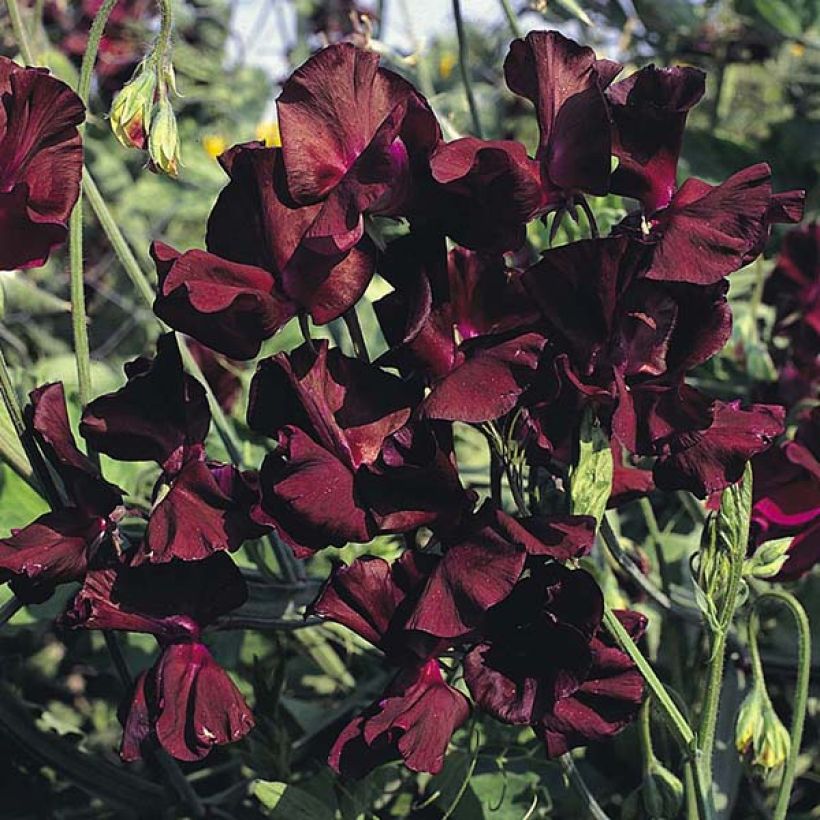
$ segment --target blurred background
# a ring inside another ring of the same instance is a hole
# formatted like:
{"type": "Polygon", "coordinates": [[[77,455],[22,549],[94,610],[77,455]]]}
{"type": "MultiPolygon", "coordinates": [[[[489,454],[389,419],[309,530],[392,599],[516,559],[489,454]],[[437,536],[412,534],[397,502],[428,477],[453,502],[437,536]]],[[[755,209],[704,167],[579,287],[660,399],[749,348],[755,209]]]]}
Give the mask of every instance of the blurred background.
{"type": "MultiPolygon", "coordinates": [[[[275,100],[281,82],[319,46],[342,40],[366,43],[382,55],[383,64],[408,77],[430,99],[448,138],[471,132],[471,122],[460,74],[455,25],[450,0],[177,0],[173,58],[180,94],[174,101],[181,135],[183,168],[177,181],[148,172],[142,152],[125,150],[114,140],[104,114],[150,45],[159,25],[153,0],[120,0],[108,26],[96,70],[86,147],[89,165],[125,235],[149,272],[149,241],[159,238],[181,250],[203,246],[207,215],[226,178],[216,158],[232,144],[257,139],[276,144],[275,100]]],[[[765,159],[773,168],[775,189],[807,188],[807,219],[816,218],[820,192],[820,2],[807,0],[462,0],[471,76],[487,138],[518,138],[533,151],[538,130],[530,105],[506,90],[501,69],[514,29],[555,28],[632,69],[651,63],[693,65],[707,71],[707,96],[690,115],[680,172],[717,183],[745,166],[765,159]]],[[[320,761],[336,709],[348,703],[365,662],[356,643],[326,627],[301,631],[299,640],[274,633],[220,633],[213,639],[215,654],[236,672],[241,687],[255,698],[259,728],[243,749],[216,752],[197,776],[203,794],[233,788],[238,770],[269,779],[288,779],[297,770],[314,794],[330,795],[350,810],[343,817],[407,816],[411,804],[428,806],[412,816],[437,818],[464,781],[462,754],[433,787],[390,768],[346,796],[337,793],[320,761]],[[347,666],[325,648],[327,636],[344,647],[347,666]],[[425,804],[422,795],[440,794],[425,804]]],[[[50,623],[72,589],[42,605],[28,608],[0,631],[0,682],[11,682],[27,703],[38,705],[37,729],[115,760],[117,681],[97,636],[58,634],[50,623]]],[[[14,369],[21,395],[45,381],[64,380],[76,416],[76,380],[68,299],[68,256],[63,248],[41,270],[0,272],[3,299],[0,344],[14,369]]],[[[715,396],[778,400],[778,360],[786,343],[775,338],[775,311],[760,299],[785,231],[777,227],[763,259],[733,275],[730,295],[735,315],[735,335],[722,354],[695,376],[715,396]]],[[[129,283],[90,211],[86,215],[86,282],[95,393],[116,389],[122,382],[122,362],[151,351],[158,328],[129,283]]],[[[487,728],[489,742],[518,752],[481,762],[454,817],[470,820],[483,817],[482,801],[499,805],[487,818],[518,820],[537,803],[536,816],[579,816],[555,766],[548,767],[537,744],[487,728]]],[[[21,742],[42,743],[1,696],[0,729],[17,726],[14,743],[0,731],[0,817],[112,816],[88,799],[59,768],[30,766],[21,742]]],[[[101,0],[26,0],[37,60],[74,85],[90,26],[101,0]]],[[[592,788],[618,806],[638,776],[638,755],[634,737],[627,733],[584,769],[592,788]]],[[[199,351],[204,372],[241,429],[244,411],[243,393],[253,368],[199,351]]],[[[25,524],[43,510],[43,502],[10,468],[0,467],[0,532],[25,524]]],[[[739,768],[722,775],[727,795],[722,816],[766,817],[766,806],[754,789],[738,801],[739,768]]],[[[138,497],[150,495],[152,475],[106,461],[107,477],[138,497]]],[[[593,202],[599,225],[605,230],[627,212],[619,196],[593,202]]],[[[811,759],[819,741],[811,720],[801,770],[808,784],[820,782],[811,759]]],[[[136,637],[126,647],[134,670],[147,665],[153,645],[136,637]]],[[[4,4],[0,4],[0,54],[16,55],[4,4]]],[[[263,348],[263,355],[295,345],[299,330],[288,327],[263,348]]],[[[534,224],[529,238],[536,249],[547,246],[541,225],[534,224]]],[[[806,818],[818,816],[810,789],[801,799],[806,818]]],[[[804,601],[820,601],[817,577],[808,581],[804,601]]],[[[361,312],[366,332],[378,335],[366,304],[361,312]]],[[[7,418],[0,416],[0,437],[13,441],[7,418]]],[[[222,458],[218,439],[208,443],[212,457],[222,458]]],[[[680,536],[680,555],[692,548],[691,538],[680,536]]],[[[789,654],[791,637],[770,651],[789,654]]],[[[557,242],[575,238],[568,223],[557,242]]]]}

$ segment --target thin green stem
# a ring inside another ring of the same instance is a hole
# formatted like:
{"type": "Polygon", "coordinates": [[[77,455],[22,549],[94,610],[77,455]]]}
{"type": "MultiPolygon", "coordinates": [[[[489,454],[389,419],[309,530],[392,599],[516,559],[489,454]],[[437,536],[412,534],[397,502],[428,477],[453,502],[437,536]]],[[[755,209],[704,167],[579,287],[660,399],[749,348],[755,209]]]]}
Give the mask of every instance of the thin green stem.
{"type": "Polygon", "coordinates": [[[609,820],[609,818],[595,798],[577,767],[570,753],[566,753],[559,757],[559,762],[567,779],[582,801],[587,811],[588,815],[596,820],[609,820]]]}
{"type": "MultiPolygon", "coordinates": [[[[773,816],[774,820],[784,820],[787,815],[791,794],[796,774],[796,769],[802,738],[809,692],[811,672],[811,633],[809,621],[804,608],[794,596],[787,592],[779,590],[772,590],[763,594],[756,600],[753,615],[761,604],[767,601],[775,601],[786,607],[794,619],[798,634],[798,668],[790,733],[790,747],[778,793],[776,805],[773,816]]],[[[760,661],[755,638],[752,642],[752,658],[757,658],[758,668],[761,674],[760,661]]]]}
{"type": "Polygon", "coordinates": [[[22,20],[19,7],[17,0],[7,0],[7,6],[14,35],[22,57],[26,65],[34,65],[34,57],[30,45],[27,32],[22,20]]]}
{"type": "MultiPolygon", "coordinates": [[[[82,189],[69,219],[70,300],[80,403],[83,407],[91,400],[91,373],[86,306],[84,289],[83,250],[83,208],[82,189]]],[[[91,26],[86,47],[81,66],[77,92],[86,109],[86,119],[88,116],[88,106],[93,72],[103,32],[109,16],[118,0],[105,0],[91,26]]]]}
{"type": "Polygon", "coordinates": [[[671,696],[623,625],[611,609],[607,606],[604,612],[603,621],[608,630],[637,667],[647,684],[672,733],[686,754],[692,753],[695,740],[694,732],[677,706],[671,696]]]}
{"type": "Polygon", "coordinates": [[[698,816],[702,820],[711,820],[712,812],[706,784],[711,782],[705,778],[700,765],[700,754],[697,748],[695,735],[691,727],[673,699],[623,625],[611,609],[605,605],[603,620],[605,626],[623,650],[635,664],[650,689],[651,694],[664,717],[670,730],[691,763],[691,771],[694,782],[698,816]]]}
{"type": "Polygon", "coordinates": [[[152,309],[154,298],[154,290],[127,241],[118,226],[89,170],[85,168],[83,176],[83,189],[90,205],[124,270],[139,294],[148,307],[152,309]]]}
{"type": "Polygon", "coordinates": [[[712,781],[713,758],[724,669],[727,641],[738,599],[738,594],[742,580],[743,560],[733,557],[729,577],[724,610],[720,613],[718,628],[710,637],[711,656],[709,661],[706,686],[698,730],[698,741],[703,757],[702,763],[704,778],[710,785],[712,781]]]}
{"type": "Polygon", "coordinates": [[[654,757],[654,750],[651,731],[651,697],[647,697],[642,706],[639,715],[639,737],[641,745],[642,756],[644,773],[649,775],[654,757]]]}
{"type": "Polygon", "coordinates": [[[669,595],[671,587],[671,580],[668,566],[664,554],[662,542],[663,537],[659,526],[651,503],[648,498],[642,497],[639,502],[649,535],[652,542],[661,580],[661,584],[664,594],[669,595]]]}
{"type": "Polygon", "coordinates": [[[511,6],[510,0],[500,0],[501,7],[506,19],[512,34],[513,38],[521,38],[523,35],[518,18],[511,6]]]}
{"type": "Polygon", "coordinates": [[[475,135],[480,138],[484,138],[477,104],[474,95],[470,77],[468,49],[461,8],[460,0],[452,0],[453,12],[456,24],[459,53],[459,67],[473,123],[475,135]]]}

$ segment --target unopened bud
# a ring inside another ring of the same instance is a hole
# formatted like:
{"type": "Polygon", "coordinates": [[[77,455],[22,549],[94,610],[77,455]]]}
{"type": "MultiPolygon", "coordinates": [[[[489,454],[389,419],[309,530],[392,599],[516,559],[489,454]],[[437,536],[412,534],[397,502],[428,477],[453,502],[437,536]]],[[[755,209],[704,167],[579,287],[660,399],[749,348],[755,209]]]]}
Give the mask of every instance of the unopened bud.
{"type": "Polygon", "coordinates": [[[163,173],[173,177],[178,177],[180,161],[180,143],[176,119],[170,102],[166,96],[162,96],[154,107],[148,141],[148,146],[151,169],[159,173],[163,173]]]}
{"type": "Polygon", "coordinates": [[[739,711],[735,735],[735,741],[738,751],[745,755],[753,767],[763,774],[780,766],[785,762],[790,750],[791,739],[787,730],[776,713],[765,690],[760,684],[754,684],[746,696],[739,711]]]}
{"type": "Polygon", "coordinates": [[[122,88],[113,101],[110,113],[110,122],[114,135],[123,146],[144,149],[148,140],[157,82],[155,70],[142,63],[137,69],[132,79],[122,88]]]}
{"type": "Polygon", "coordinates": [[[759,546],[751,557],[744,562],[744,575],[749,575],[761,579],[766,579],[774,577],[779,573],[789,556],[789,551],[792,541],[792,537],[786,537],[766,542],[759,546]]]}

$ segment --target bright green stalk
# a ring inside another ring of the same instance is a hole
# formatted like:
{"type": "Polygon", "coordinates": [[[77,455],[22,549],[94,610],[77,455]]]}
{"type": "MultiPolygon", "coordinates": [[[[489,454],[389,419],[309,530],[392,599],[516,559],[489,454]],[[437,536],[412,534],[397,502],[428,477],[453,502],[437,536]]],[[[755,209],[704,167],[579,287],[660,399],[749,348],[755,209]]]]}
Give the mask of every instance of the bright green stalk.
{"type": "Polygon", "coordinates": [[[7,6],[14,35],[22,57],[26,65],[33,65],[35,61],[30,45],[27,32],[22,20],[17,0],[7,0],[7,6]]]}
{"type": "Polygon", "coordinates": [[[511,31],[514,38],[522,38],[522,32],[517,15],[514,13],[509,0],[500,0],[502,9],[511,31]]]}
{"type": "MultiPolygon", "coordinates": [[[[755,609],[768,600],[775,601],[786,607],[794,619],[798,634],[798,668],[790,732],[790,747],[778,793],[776,805],[773,816],[774,820],[786,820],[802,738],[809,692],[811,668],[811,634],[809,621],[804,608],[794,596],[787,592],[779,590],[771,590],[760,596],[755,603],[755,609]]],[[[756,636],[751,636],[753,655],[759,661],[756,645],[756,636]]]]}
{"type": "Polygon", "coordinates": [[[473,92],[469,69],[469,60],[466,36],[462,16],[460,0],[453,0],[453,11],[456,25],[459,51],[459,65],[476,137],[483,138],[483,133],[477,105],[473,92]]]}

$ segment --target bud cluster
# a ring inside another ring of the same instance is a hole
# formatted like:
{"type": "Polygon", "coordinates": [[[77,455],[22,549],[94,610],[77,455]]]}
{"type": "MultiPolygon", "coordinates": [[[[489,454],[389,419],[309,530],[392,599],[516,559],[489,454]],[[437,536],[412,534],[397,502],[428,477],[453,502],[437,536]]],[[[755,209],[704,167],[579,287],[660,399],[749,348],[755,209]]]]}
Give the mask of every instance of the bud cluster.
{"type": "Polygon", "coordinates": [[[110,112],[111,127],[116,138],[125,147],[148,151],[149,157],[148,167],[155,172],[177,177],[180,164],[180,144],[176,119],[170,100],[169,90],[176,93],[175,79],[172,65],[168,59],[152,51],[138,66],[132,78],[114,98],[110,112]]]}

